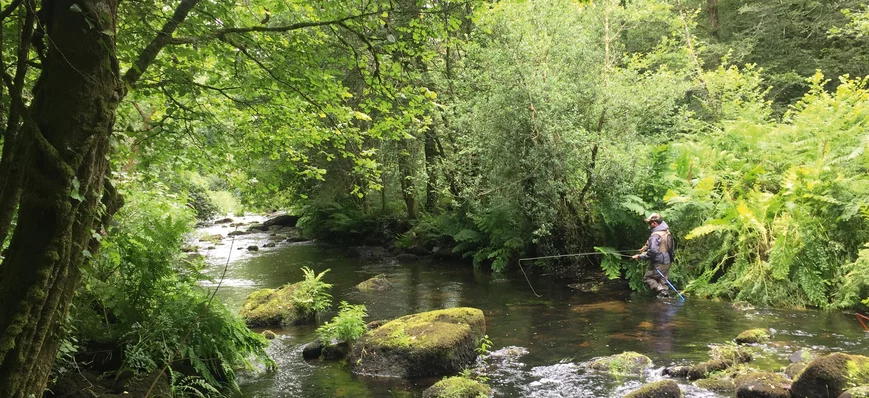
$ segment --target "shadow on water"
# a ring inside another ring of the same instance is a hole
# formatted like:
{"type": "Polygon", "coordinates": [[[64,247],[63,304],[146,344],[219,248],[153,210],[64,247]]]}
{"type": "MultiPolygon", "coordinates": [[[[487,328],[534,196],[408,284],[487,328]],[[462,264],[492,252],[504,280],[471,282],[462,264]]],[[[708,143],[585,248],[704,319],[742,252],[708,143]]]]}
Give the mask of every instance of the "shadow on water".
{"type": "MultiPolygon", "coordinates": [[[[415,312],[468,305],[484,310],[488,334],[497,349],[477,368],[488,377],[498,397],[618,397],[648,381],[660,378],[661,367],[707,360],[709,345],[725,343],[747,328],[762,327],[774,329],[774,341],[764,346],[760,366],[775,369],[787,363],[788,356],[800,347],[822,352],[869,353],[869,338],[853,317],[831,312],[735,308],[729,303],[698,300],[659,299],[626,291],[577,292],[566,287],[569,281],[531,280],[542,298],[534,297],[523,278],[478,272],[463,264],[424,261],[403,265],[390,261],[363,262],[346,256],[343,248],[308,242],[281,245],[254,253],[234,254],[218,296],[232,308],[238,308],[250,291],[264,287],[276,287],[302,279],[300,267],[307,266],[318,272],[331,269],[324,279],[333,285],[334,302],[365,303],[371,320],[389,319],[415,312]],[[637,351],[653,359],[653,370],[641,377],[615,379],[606,375],[585,371],[581,364],[597,356],[616,354],[625,351],[637,351]],[[382,272],[395,286],[388,292],[362,293],[353,288],[358,283],[382,272]]],[[[417,397],[438,378],[403,380],[353,376],[342,363],[305,362],[301,356],[302,346],[315,338],[315,326],[271,329],[280,335],[269,350],[281,368],[275,373],[244,376],[241,381],[242,392],[249,397],[417,397]]],[[[228,242],[208,253],[211,276],[221,276],[228,251],[228,242]]],[[[683,383],[683,389],[688,397],[715,397],[711,393],[683,383]]],[[[264,237],[246,235],[232,244],[237,247],[262,242],[264,237]]],[[[331,319],[332,313],[323,315],[323,320],[331,319]]]]}

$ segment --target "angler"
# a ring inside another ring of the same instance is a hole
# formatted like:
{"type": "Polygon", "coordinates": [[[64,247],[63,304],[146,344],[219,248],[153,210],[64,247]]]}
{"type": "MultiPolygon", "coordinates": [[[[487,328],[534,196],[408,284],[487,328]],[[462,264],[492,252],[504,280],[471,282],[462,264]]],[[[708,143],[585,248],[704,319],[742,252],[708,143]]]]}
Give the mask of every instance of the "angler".
{"type": "Polygon", "coordinates": [[[648,260],[649,264],[644,275],[643,280],[653,291],[657,292],[658,297],[669,297],[668,289],[669,281],[669,270],[674,257],[675,244],[668,225],[661,217],[658,213],[654,213],[644,220],[649,226],[651,230],[651,234],[646,243],[640,250],[639,254],[632,256],[633,259],[648,260]]]}

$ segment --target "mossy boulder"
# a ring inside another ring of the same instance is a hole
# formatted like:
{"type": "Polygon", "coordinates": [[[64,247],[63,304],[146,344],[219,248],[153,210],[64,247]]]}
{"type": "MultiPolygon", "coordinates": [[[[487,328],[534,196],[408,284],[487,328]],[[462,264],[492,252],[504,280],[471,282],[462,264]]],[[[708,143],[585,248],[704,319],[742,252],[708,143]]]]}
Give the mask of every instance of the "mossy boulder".
{"type": "Polygon", "coordinates": [[[761,328],[753,329],[747,330],[741,333],[736,337],[735,342],[740,345],[747,344],[756,344],[766,342],[770,340],[770,334],[768,330],[761,328]]]}
{"type": "Polygon", "coordinates": [[[492,391],[488,386],[466,377],[456,376],[445,378],[430,387],[423,392],[423,398],[471,398],[488,397],[492,395],[492,391]]]}
{"type": "Polygon", "coordinates": [[[869,384],[869,357],[837,353],[815,359],[809,363],[797,377],[791,387],[791,395],[795,398],[838,397],[850,387],[869,384]]]}
{"type": "Polygon", "coordinates": [[[690,380],[696,380],[708,377],[710,373],[718,372],[726,370],[735,364],[731,361],[718,359],[720,360],[713,360],[704,362],[690,367],[687,371],[686,377],[690,380]]]}
{"type": "Polygon", "coordinates": [[[292,325],[308,323],[314,321],[314,316],[298,308],[293,304],[292,295],[299,284],[292,284],[279,289],[260,289],[251,293],[244,302],[239,315],[249,326],[256,327],[282,325],[292,325]]]}
{"type": "Polygon", "coordinates": [[[716,345],[712,347],[709,353],[710,357],[714,360],[722,360],[729,361],[735,364],[746,363],[752,361],[752,354],[744,347],[727,343],[726,345],[716,345]]]}
{"type": "Polygon", "coordinates": [[[262,332],[263,337],[267,339],[268,340],[273,340],[277,338],[277,336],[273,331],[269,330],[266,330],[262,332]]]}
{"type": "Polygon", "coordinates": [[[862,386],[858,387],[852,388],[848,390],[841,394],[838,398],[869,398],[869,386],[862,386]]]}
{"type": "Polygon", "coordinates": [[[737,398],[789,398],[790,394],[788,389],[790,385],[789,381],[783,376],[779,374],[768,372],[754,372],[739,376],[734,380],[734,384],[738,387],[736,388],[737,398]]]}
{"type": "Polygon", "coordinates": [[[619,354],[595,359],[588,364],[588,367],[595,370],[608,372],[617,375],[642,374],[644,370],[651,366],[651,359],[644,355],[630,351],[619,354]]]}
{"type": "Polygon", "coordinates": [[[387,277],[383,274],[379,274],[379,275],[362,282],[357,285],[357,289],[364,292],[371,291],[384,291],[392,289],[392,283],[385,278],[387,277]]]}
{"type": "Polygon", "coordinates": [[[485,320],[482,310],[463,307],[425,312],[406,316],[393,320],[365,333],[353,346],[348,362],[354,373],[390,377],[410,377],[455,374],[474,362],[477,356],[475,349],[479,341],[485,334],[485,320]]]}
{"type": "Polygon", "coordinates": [[[223,237],[221,234],[214,234],[210,235],[207,235],[200,237],[199,241],[202,242],[214,243],[218,243],[222,241],[223,237]]]}
{"type": "Polygon", "coordinates": [[[628,394],[623,398],[679,398],[683,396],[680,388],[677,383],[671,380],[664,380],[644,385],[637,390],[628,394]]]}
{"type": "Polygon", "coordinates": [[[694,382],[694,385],[699,388],[722,394],[731,395],[735,392],[737,387],[733,381],[729,379],[720,379],[713,378],[709,379],[701,379],[694,382]]]}

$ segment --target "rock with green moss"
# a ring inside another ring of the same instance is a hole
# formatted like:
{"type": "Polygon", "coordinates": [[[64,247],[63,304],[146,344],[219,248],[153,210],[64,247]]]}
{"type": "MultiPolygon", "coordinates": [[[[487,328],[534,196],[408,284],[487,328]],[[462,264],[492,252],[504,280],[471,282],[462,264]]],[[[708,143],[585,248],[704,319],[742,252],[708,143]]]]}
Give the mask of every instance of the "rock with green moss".
{"type": "Polygon", "coordinates": [[[814,359],[809,363],[797,377],[791,387],[791,394],[793,398],[838,397],[850,387],[869,384],[869,357],[837,353],[814,359]]]}
{"type": "Polygon", "coordinates": [[[475,349],[479,341],[485,334],[485,319],[482,311],[474,308],[454,308],[409,315],[393,320],[365,333],[353,346],[348,362],[353,372],[361,374],[391,377],[408,377],[455,374],[474,362],[477,356],[475,349]]]}
{"type": "Polygon", "coordinates": [[[628,394],[623,398],[679,398],[683,396],[680,388],[677,383],[671,380],[664,380],[644,385],[637,390],[628,394]]]}
{"type": "Polygon", "coordinates": [[[858,387],[852,388],[848,390],[841,394],[838,398],[869,398],[869,386],[862,386],[858,387]]]}
{"type": "Polygon", "coordinates": [[[747,348],[732,344],[718,345],[712,346],[709,353],[710,357],[714,360],[721,360],[730,361],[735,364],[746,363],[752,361],[752,355],[747,348]]]}
{"type": "Polygon", "coordinates": [[[617,375],[637,375],[642,374],[644,370],[651,366],[651,359],[646,356],[635,352],[630,351],[619,354],[595,359],[588,364],[588,367],[595,370],[608,372],[617,375]]]}
{"type": "Polygon", "coordinates": [[[732,395],[736,390],[736,386],[732,380],[728,379],[722,379],[712,378],[710,379],[701,379],[694,382],[694,385],[700,388],[714,392],[728,395],[732,395]]]}
{"type": "Polygon", "coordinates": [[[736,388],[737,398],[789,398],[790,394],[788,389],[790,385],[789,381],[783,376],[779,374],[768,372],[754,372],[738,376],[734,381],[736,388]]]}
{"type": "Polygon", "coordinates": [[[263,337],[267,339],[268,340],[272,340],[276,338],[277,338],[277,336],[273,331],[269,330],[266,330],[262,332],[263,337]]]}
{"type": "Polygon", "coordinates": [[[738,344],[756,344],[766,342],[771,338],[769,331],[767,329],[759,328],[757,329],[753,329],[747,330],[741,333],[736,337],[735,342],[738,344]]]}
{"type": "Polygon", "coordinates": [[[734,365],[733,361],[719,359],[705,362],[691,366],[687,371],[687,378],[690,380],[696,380],[706,378],[712,373],[726,370],[734,365]]]}
{"type": "Polygon", "coordinates": [[[292,325],[309,323],[314,321],[314,315],[295,307],[292,300],[292,295],[299,284],[292,284],[279,289],[259,289],[250,294],[244,302],[239,315],[249,326],[256,327],[282,325],[292,325]]]}
{"type": "Polygon", "coordinates": [[[374,277],[362,282],[357,285],[357,289],[364,292],[373,291],[384,291],[392,289],[392,283],[385,278],[387,277],[383,274],[379,274],[374,277]]]}
{"type": "Polygon", "coordinates": [[[471,398],[490,397],[492,393],[491,389],[486,385],[466,377],[456,376],[445,378],[430,387],[423,392],[423,398],[471,398]]]}
{"type": "Polygon", "coordinates": [[[791,363],[784,369],[783,373],[792,380],[804,370],[807,364],[802,362],[800,363],[791,363]]]}

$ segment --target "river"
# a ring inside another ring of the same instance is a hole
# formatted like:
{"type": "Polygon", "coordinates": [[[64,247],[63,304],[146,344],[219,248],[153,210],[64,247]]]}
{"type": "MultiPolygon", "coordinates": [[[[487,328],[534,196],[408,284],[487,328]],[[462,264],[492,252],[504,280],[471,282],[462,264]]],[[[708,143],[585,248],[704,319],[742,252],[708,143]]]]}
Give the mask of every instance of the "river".
{"type": "MultiPolygon", "coordinates": [[[[390,319],[411,313],[460,306],[477,307],[485,312],[488,337],[496,344],[488,356],[477,364],[477,372],[486,376],[497,397],[619,397],[646,382],[660,379],[662,367],[707,361],[710,344],[725,344],[744,330],[757,327],[772,328],[774,341],[761,346],[755,366],[774,371],[787,364],[789,355],[804,347],[816,353],[844,352],[869,355],[869,336],[852,314],[811,310],[786,310],[737,306],[727,302],[692,299],[658,299],[649,294],[639,294],[620,289],[585,294],[567,287],[568,281],[537,278],[530,280],[542,298],[535,297],[521,274],[503,276],[475,270],[467,264],[422,260],[412,264],[400,264],[393,260],[365,261],[348,257],[345,247],[314,242],[278,243],[277,247],[250,252],[244,248],[269,242],[269,233],[258,233],[227,240],[210,250],[201,249],[210,265],[208,273],[221,283],[217,296],[232,309],[238,309],[246,296],[257,288],[274,288],[303,279],[300,267],[307,266],[318,272],[330,269],[323,281],[333,284],[332,294],[336,305],[341,301],[368,306],[369,320],[390,319]],[[632,350],[651,357],[654,366],[643,377],[614,377],[582,369],[582,364],[595,357],[615,354],[632,350]],[[354,285],[378,274],[385,274],[394,286],[391,291],[363,293],[356,290],[354,285]]],[[[303,361],[301,354],[302,346],[315,339],[315,326],[269,328],[279,335],[268,350],[280,367],[277,372],[243,375],[239,381],[245,397],[417,397],[439,378],[403,380],[354,376],[340,363],[303,361]]],[[[686,397],[721,397],[679,380],[686,397]]],[[[214,226],[203,229],[202,233],[227,233],[227,227],[214,226]]],[[[334,313],[324,314],[321,320],[329,320],[334,313]]],[[[213,290],[217,283],[207,283],[206,287],[213,290]]]]}

